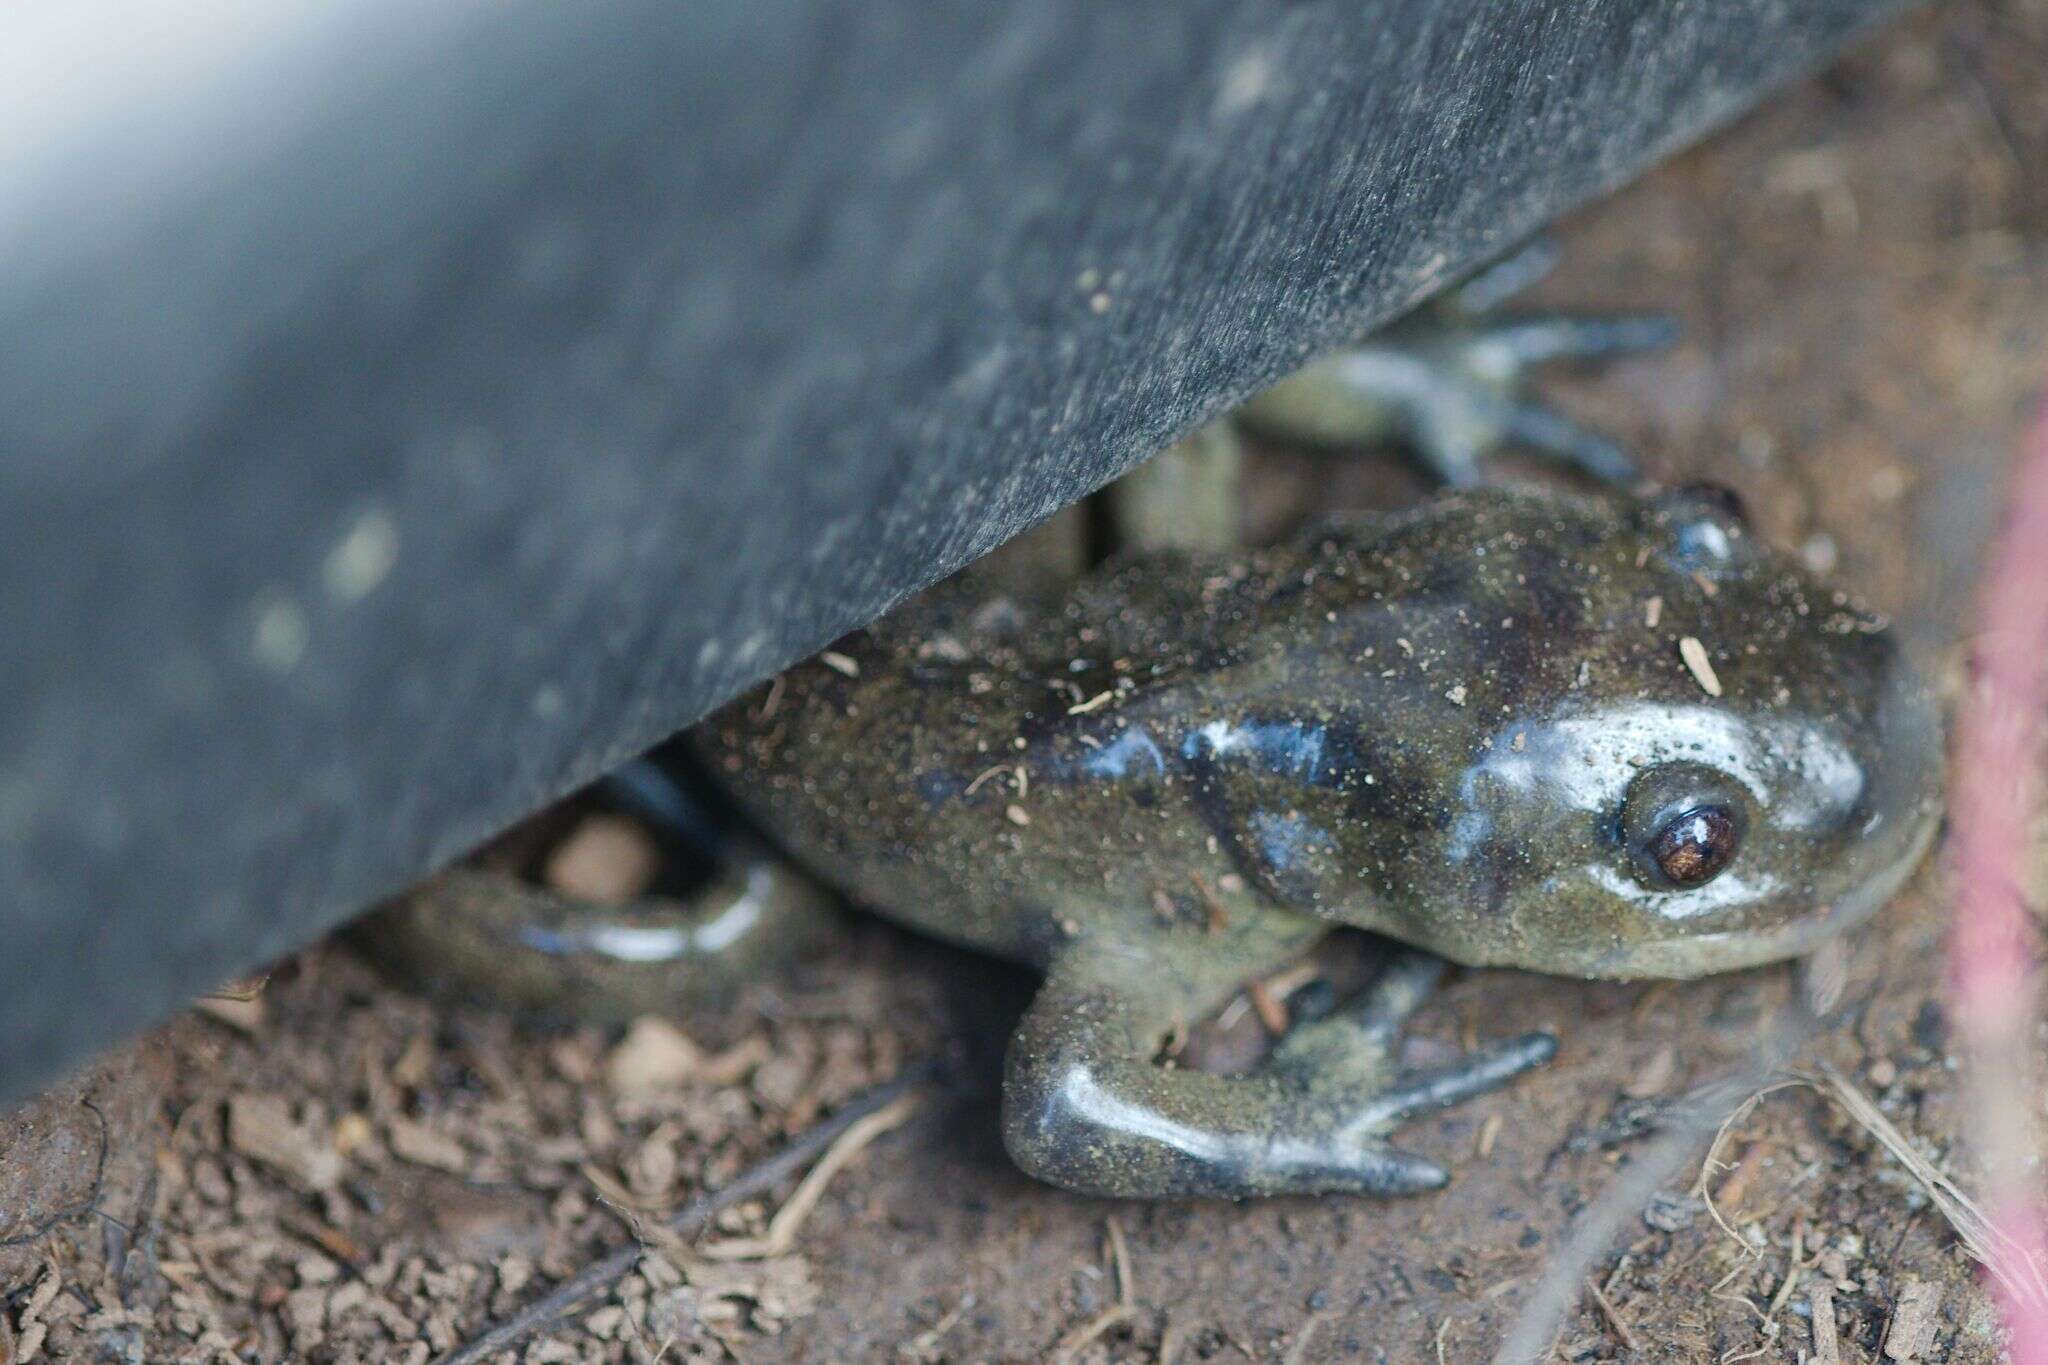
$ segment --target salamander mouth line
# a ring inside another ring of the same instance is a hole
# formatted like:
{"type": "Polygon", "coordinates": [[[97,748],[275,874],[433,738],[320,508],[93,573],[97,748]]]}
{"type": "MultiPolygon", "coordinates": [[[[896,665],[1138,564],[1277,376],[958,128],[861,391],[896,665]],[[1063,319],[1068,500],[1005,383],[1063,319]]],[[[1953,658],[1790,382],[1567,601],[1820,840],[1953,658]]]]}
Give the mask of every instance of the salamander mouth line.
{"type": "Polygon", "coordinates": [[[1823,942],[1864,922],[1893,898],[1918,869],[1943,825],[1938,808],[1930,804],[1919,811],[1910,837],[1902,842],[1898,854],[1831,904],[1773,929],[1692,936],[1620,949],[1602,958],[1587,976],[1620,979],[1659,977],[1687,979],[1767,964],[1806,954],[1823,942]]]}

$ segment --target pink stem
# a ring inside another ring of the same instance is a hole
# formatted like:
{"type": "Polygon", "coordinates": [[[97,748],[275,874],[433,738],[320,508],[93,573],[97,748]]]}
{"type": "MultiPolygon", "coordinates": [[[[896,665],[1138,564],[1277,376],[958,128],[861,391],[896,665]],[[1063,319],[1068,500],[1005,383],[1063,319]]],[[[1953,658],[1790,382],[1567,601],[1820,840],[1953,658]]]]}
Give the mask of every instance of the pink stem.
{"type": "Polygon", "coordinates": [[[2048,1299],[2011,1286],[2037,1284],[2048,1254],[2040,1201],[2025,1170],[2035,1092],[2029,1065],[2037,1009],[2032,920],[2023,899],[2034,805],[2039,793],[2040,724],[2048,706],[2048,404],[2042,405],[2015,472],[2009,524],[1994,550],[1985,579],[1972,664],[1973,684],[1959,716],[1950,807],[1950,846],[1956,901],[1950,951],[1951,1010],[1968,1053],[1979,1110],[1974,1116],[1987,1168],[1989,1214],[2000,1233],[1996,1254],[2007,1261],[1992,1280],[2009,1331],[2014,1365],[2048,1365],[2048,1299]]]}

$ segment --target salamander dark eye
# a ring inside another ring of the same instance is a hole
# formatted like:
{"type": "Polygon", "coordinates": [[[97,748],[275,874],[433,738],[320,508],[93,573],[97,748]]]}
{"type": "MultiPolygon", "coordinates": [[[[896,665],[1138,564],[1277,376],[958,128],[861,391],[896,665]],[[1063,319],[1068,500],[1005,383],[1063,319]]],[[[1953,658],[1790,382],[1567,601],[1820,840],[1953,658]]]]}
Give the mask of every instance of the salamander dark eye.
{"type": "Polygon", "coordinates": [[[1667,822],[1644,850],[1664,880],[1678,888],[1697,887],[1712,879],[1727,865],[1739,846],[1740,836],[1735,820],[1726,810],[1710,806],[1685,811],[1667,822]]]}
{"type": "Polygon", "coordinates": [[[1747,789],[1731,775],[1698,763],[1674,763],[1644,770],[1630,783],[1620,813],[1618,832],[1638,879],[1653,890],[1685,890],[1702,886],[1720,874],[1738,854],[1748,823],[1749,801],[1747,789]]]}

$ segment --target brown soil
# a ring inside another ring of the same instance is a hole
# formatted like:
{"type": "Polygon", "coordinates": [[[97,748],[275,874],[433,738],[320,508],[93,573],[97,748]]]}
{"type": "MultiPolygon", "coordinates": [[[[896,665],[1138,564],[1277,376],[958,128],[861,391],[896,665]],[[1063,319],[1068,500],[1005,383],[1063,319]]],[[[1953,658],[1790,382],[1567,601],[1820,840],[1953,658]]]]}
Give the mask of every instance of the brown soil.
{"type": "MultiPolygon", "coordinates": [[[[486,1009],[436,1006],[395,989],[338,944],[283,965],[253,1004],[218,1004],[0,1126],[0,1239],[20,1238],[89,1199],[99,1209],[0,1247],[0,1359],[426,1361],[476,1334],[640,1232],[650,1248],[631,1275],[504,1360],[1041,1360],[1119,1304],[1119,1259],[1131,1306],[1072,1359],[1487,1361],[1582,1211],[1653,1148],[1669,1101],[1750,1056],[1796,984],[1789,968],[1679,985],[1593,986],[1506,973],[1465,974],[1422,1016],[1418,1032],[1447,1044],[1548,1026],[1564,1044],[1551,1068],[1404,1135],[1460,1173],[1446,1194],[1391,1204],[1336,1199],[1150,1206],[1075,1198],[1028,1182],[1000,1154],[988,1089],[948,1088],[840,1172],[788,1251],[707,1265],[654,1229],[659,1213],[722,1183],[911,1058],[951,1052],[951,1074],[992,1079],[998,1044],[1029,983],[1004,968],[863,921],[796,973],[673,1035],[530,1030],[486,1009]],[[98,1124],[84,1098],[109,1115],[110,1157],[95,1190],[98,1124]],[[134,1100],[156,1068],[171,1075],[160,1112],[134,1100]]],[[[2048,352],[2048,1],[1925,13],[1564,229],[1566,264],[1542,295],[1570,307],[1670,308],[1688,327],[1682,349],[1555,386],[1560,402],[1630,441],[1662,479],[1710,477],[1740,489],[1764,532],[1855,587],[1955,671],[1956,639],[2005,466],[2048,352]]],[[[1868,1131],[1815,1089],[1772,1092],[1721,1143],[1712,1217],[1692,1194],[1696,1153],[1596,1265],[1549,1358],[1567,1361],[1826,1361],[1827,1316],[1843,1360],[1994,1361],[1993,1321],[1972,1265],[1940,1212],[1868,1131]]],[[[1958,1091],[1939,1000],[1943,892],[1931,866],[1856,947],[1848,1019],[1798,1060],[1830,1063],[1935,1163],[1969,1182],[1958,1091]]],[[[1255,514],[1271,525],[1332,470],[1274,455],[1255,514]]],[[[721,1214],[696,1242],[760,1233],[783,1193],[721,1214]]],[[[1367,502],[1408,489],[1403,477],[1363,466],[1333,483],[1367,502]]]]}

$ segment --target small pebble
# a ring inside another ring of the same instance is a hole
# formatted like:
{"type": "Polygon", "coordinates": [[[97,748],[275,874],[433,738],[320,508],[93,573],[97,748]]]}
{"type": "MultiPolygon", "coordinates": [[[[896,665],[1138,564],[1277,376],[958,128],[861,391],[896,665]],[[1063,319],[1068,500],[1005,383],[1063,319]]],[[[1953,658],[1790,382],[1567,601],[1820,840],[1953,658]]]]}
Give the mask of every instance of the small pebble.
{"type": "Polygon", "coordinates": [[[1658,1231],[1677,1232],[1691,1226],[1702,1207],[1700,1201],[1689,1196],[1668,1192],[1659,1192],[1652,1197],[1643,1214],[1645,1224],[1658,1231]]]}
{"type": "Polygon", "coordinates": [[[660,852],[650,833],[637,822],[618,815],[596,814],[584,818],[551,854],[542,873],[546,885],[568,897],[601,904],[621,904],[644,894],[654,881],[660,867],[660,852]]]}

